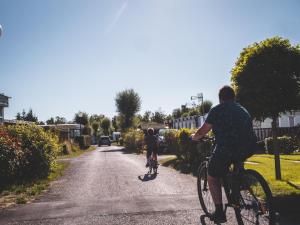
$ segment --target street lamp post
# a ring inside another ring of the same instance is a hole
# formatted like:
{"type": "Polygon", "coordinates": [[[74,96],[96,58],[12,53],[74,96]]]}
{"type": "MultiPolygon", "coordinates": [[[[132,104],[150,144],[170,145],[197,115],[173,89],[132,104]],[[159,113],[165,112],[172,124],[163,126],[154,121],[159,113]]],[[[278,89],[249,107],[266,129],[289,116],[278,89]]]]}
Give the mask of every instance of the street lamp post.
{"type": "MultiPolygon", "coordinates": [[[[197,96],[191,96],[191,100],[196,100],[197,98],[198,102],[198,105],[200,105],[200,114],[204,115],[202,114],[204,114],[202,107],[201,107],[203,103],[203,93],[198,93],[197,96]],[[201,105],[200,103],[201,101],[201,105]]],[[[196,127],[198,127],[198,122],[196,117],[195,119],[196,127]]],[[[201,124],[201,119],[200,121],[200,126],[201,124]]]]}
{"type": "Polygon", "coordinates": [[[84,113],[80,112],[79,111],[78,116],[80,119],[79,118],[80,130],[80,137],[82,135],[81,128],[81,126],[83,114],[84,113]]]}

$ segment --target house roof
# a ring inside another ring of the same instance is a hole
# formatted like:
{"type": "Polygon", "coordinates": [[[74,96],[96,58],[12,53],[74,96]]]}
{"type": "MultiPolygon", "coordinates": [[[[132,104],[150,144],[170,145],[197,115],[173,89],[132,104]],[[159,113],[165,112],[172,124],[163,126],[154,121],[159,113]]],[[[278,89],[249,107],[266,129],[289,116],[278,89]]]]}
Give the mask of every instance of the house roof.
{"type": "Polygon", "coordinates": [[[165,128],[166,126],[163,124],[158,123],[154,122],[142,122],[139,127],[141,128],[139,129],[146,130],[151,127],[151,128],[156,129],[156,130],[165,128]]]}
{"type": "Polygon", "coordinates": [[[2,93],[0,93],[0,106],[4,107],[8,107],[9,103],[8,101],[10,97],[7,96],[2,93]]]}

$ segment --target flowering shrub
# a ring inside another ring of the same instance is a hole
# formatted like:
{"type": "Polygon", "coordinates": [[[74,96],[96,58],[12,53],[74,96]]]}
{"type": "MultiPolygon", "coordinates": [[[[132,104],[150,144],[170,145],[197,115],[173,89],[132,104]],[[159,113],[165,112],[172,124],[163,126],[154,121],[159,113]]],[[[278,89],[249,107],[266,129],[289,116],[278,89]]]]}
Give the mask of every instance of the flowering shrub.
{"type": "Polygon", "coordinates": [[[14,138],[10,137],[6,131],[2,129],[0,129],[0,182],[0,186],[3,186],[8,183],[12,181],[12,180],[16,175],[16,171],[18,170],[19,162],[22,157],[22,153],[20,148],[20,144],[16,138],[14,138]]]}
{"type": "Polygon", "coordinates": [[[1,166],[0,177],[4,179],[8,182],[16,181],[21,182],[41,178],[47,176],[54,165],[56,156],[62,149],[58,142],[58,137],[54,133],[44,131],[42,128],[35,125],[14,125],[16,126],[1,127],[0,154],[0,162],[1,166]]]}
{"type": "Polygon", "coordinates": [[[124,143],[124,145],[128,150],[133,151],[137,153],[140,153],[142,150],[143,145],[144,135],[143,131],[139,130],[131,129],[124,134],[124,139],[123,137],[124,143]]]}

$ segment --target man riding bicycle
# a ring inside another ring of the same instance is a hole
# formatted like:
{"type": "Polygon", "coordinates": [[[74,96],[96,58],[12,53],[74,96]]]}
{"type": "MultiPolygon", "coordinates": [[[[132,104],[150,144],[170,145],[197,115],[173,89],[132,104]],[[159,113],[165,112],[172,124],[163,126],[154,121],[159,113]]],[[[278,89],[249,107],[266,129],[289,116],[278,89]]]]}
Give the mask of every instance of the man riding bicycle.
{"type": "Polygon", "coordinates": [[[215,211],[212,215],[212,219],[217,222],[220,223],[226,222],[226,216],[223,209],[221,182],[221,178],[227,174],[230,165],[235,162],[242,162],[252,155],[255,149],[256,139],[253,129],[252,120],[247,110],[237,103],[235,101],[235,94],[233,89],[229,86],[223,86],[219,92],[219,98],[220,104],[212,108],[208,114],[204,124],[192,136],[192,140],[198,140],[202,138],[211,130],[212,130],[215,136],[216,146],[209,161],[208,168],[208,181],[209,187],[215,206],[215,211]]]}
{"type": "Polygon", "coordinates": [[[150,162],[151,156],[155,161],[157,164],[157,155],[158,143],[157,138],[154,134],[154,129],[152,128],[148,128],[147,131],[147,133],[144,138],[144,143],[147,147],[147,153],[146,158],[147,156],[147,162],[146,167],[148,167],[150,162]]]}

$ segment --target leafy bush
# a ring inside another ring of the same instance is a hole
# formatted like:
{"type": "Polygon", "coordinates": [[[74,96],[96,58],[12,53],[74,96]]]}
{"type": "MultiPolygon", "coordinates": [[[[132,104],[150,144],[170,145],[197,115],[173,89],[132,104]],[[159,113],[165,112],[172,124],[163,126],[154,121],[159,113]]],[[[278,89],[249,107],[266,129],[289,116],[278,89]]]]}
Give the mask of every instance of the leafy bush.
{"type": "Polygon", "coordinates": [[[18,168],[18,163],[20,160],[22,156],[22,151],[21,153],[20,145],[16,138],[11,138],[5,130],[1,129],[0,132],[0,180],[1,180],[0,184],[0,188],[5,185],[11,182],[16,175],[16,172],[18,168]]]}
{"type": "Polygon", "coordinates": [[[53,133],[44,131],[42,128],[32,124],[27,124],[25,125],[21,125],[9,126],[5,128],[6,131],[10,137],[17,139],[20,143],[20,149],[15,149],[15,151],[19,152],[18,156],[14,156],[14,161],[15,159],[17,167],[15,174],[16,179],[21,182],[35,179],[45,177],[48,175],[51,169],[55,164],[55,159],[57,155],[62,149],[58,143],[58,137],[53,133]]]}
{"type": "Polygon", "coordinates": [[[74,141],[78,143],[80,148],[82,149],[86,149],[90,147],[92,142],[91,136],[89,135],[80,135],[82,136],[78,136],[74,139],[76,140],[74,141]]]}
{"type": "Polygon", "coordinates": [[[142,151],[144,136],[144,135],[143,131],[139,130],[130,129],[126,132],[125,132],[123,140],[125,148],[129,150],[134,152],[139,153],[142,151]]]}
{"type": "Polygon", "coordinates": [[[92,131],[92,129],[89,125],[85,125],[82,131],[82,134],[85,135],[91,135],[92,131]]]}
{"type": "Polygon", "coordinates": [[[175,139],[174,141],[174,136],[169,134],[167,135],[167,139],[170,139],[169,143],[170,143],[176,146],[175,151],[176,157],[177,155],[178,160],[182,162],[183,170],[186,171],[196,171],[201,162],[205,160],[205,158],[211,154],[213,145],[211,141],[205,140],[206,141],[196,142],[192,141],[190,137],[193,132],[193,130],[184,128],[176,132],[173,131],[173,135],[175,133],[175,139]]]}
{"type": "MultiPolygon", "coordinates": [[[[278,137],[278,145],[279,153],[284,154],[289,154],[293,153],[296,149],[296,146],[292,143],[294,143],[291,137],[287,136],[281,136],[283,137],[278,137]]],[[[265,143],[266,149],[269,154],[274,154],[273,139],[274,138],[270,137],[265,139],[265,143]]]]}
{"type": "Polygon", "coordinates": [[[178,131],[174,129],[171,129],[167,130],[164,134],[164,139],[168,149],[168,151],[175,154],[175,153],[179,151],[178,150],[179,146],[177,136],[176,136],[178,131]]]}

